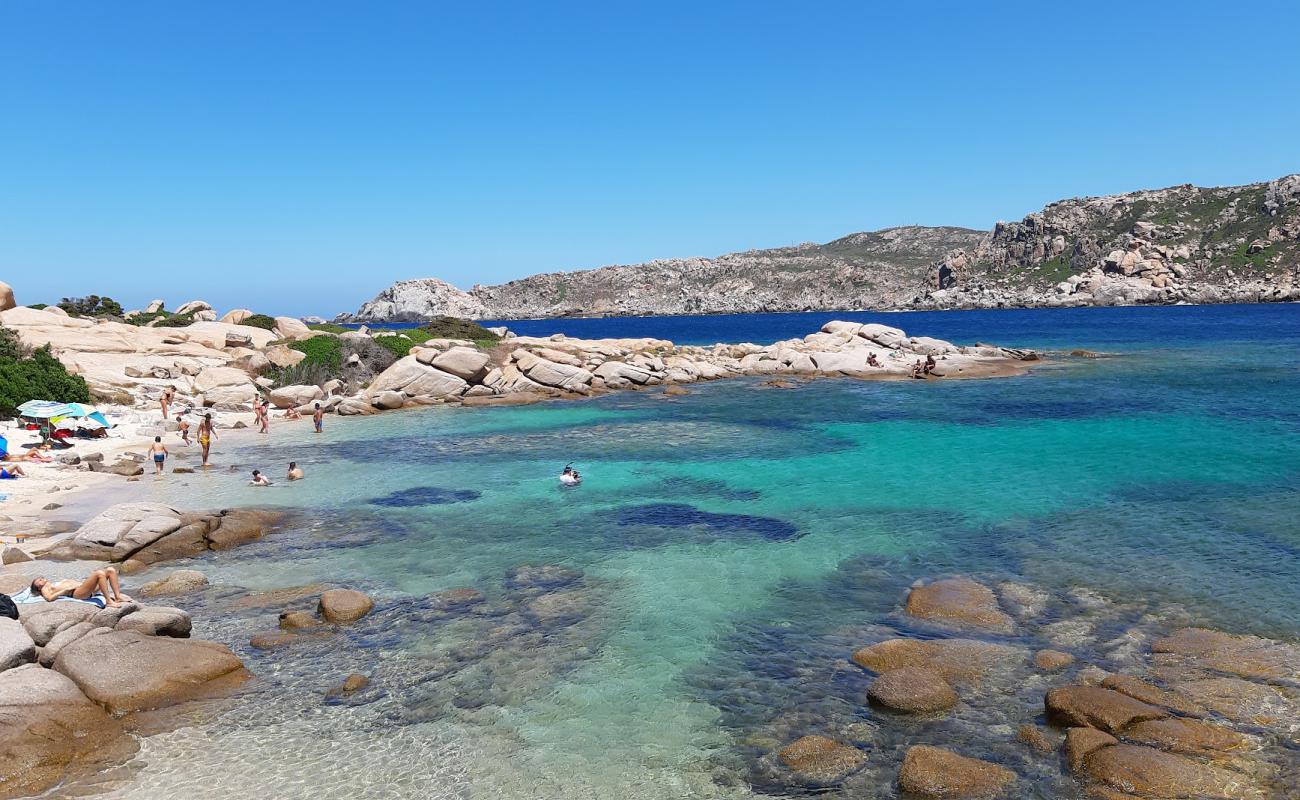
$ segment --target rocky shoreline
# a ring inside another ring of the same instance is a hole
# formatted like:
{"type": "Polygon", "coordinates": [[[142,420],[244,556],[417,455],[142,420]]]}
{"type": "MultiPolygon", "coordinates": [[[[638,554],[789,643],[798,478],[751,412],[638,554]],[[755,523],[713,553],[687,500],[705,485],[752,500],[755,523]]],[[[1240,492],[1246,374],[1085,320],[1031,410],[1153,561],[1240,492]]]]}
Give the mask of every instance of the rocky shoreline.
{"type": "MultiPolygon", "coordinates": [[[[178,570],[142,585],[131,602],[107,608],[76,600],[18,604],[19,619],[0,618],[0,794],[5,799],[38,795],[57,785],[85,778],[133,758],[139,749],[139,738],[195,721],[177,712],[195,702],[229,697],[254,676],[226,644],[193,638],[191,615],[180,607],[147,604],[146,599],[173,598],[182,603],[208,586],[206,575],[193,570],[178,570]]],[[[128,575],[167,560],[189,557],[254,541],[273,531],[284,516],[278,512],[243,509],[191,514],[155,503],[116,504],[86,522],[41,558],[6,563],[0,570],[0,593],[17,594],[39,576],[79,576],[112,563],[128,575]]],[[[342,588],[312,587],[319,617],[297,612],[282,623],[285,629],[344,625],[363,617],[374,603],[358,592],[342,588]]],[[[339,691],[356,691],[356,678],[339,691]]]]}
{"type": "MultiPolygon", "coordinates": [[[[738,738],[733,754],[719,756],[713,779],[723,786],[738,780],[764,793],[783,795],[813,792],[854,797],[983,798],[1041,795],[1158,800],[1187,797],[1251,800],[1291,797],[1300,768],[1300,647],[1270,639],[1206,629],[1178,610],[1110,599],[1082,587],[1055,590],[1020,581],[957,574],[918,580],[898,598],[896,611],[865,627],[855,625],[797,653],[784,653],[759,682],[724,677],[711,701],[723,709],[743,709],[745,720],[721,720],[738,738]]],[[[168,727],[157,715],[201,698],[228,697],[252,677],[232,646],[319,659],[353,626],[370,638],[428,626],[455,632],[458,644],[439,656],[385,664],[340,663],[318,678],[321,703],[367,703],[391,695],[397,719],[410,724],[437,713],[478,721],[479,709],[523,703],[543,680],[591,658],[608,632],[600,614],[613,588],[570,567],[535,563],[510,570],[499,586],[482,584],[376,601],[352,588],[315,585],[219,592],[222,614],[275,617],[270,628],[253,627],[248,643],[190,640],[190,615],[178,607],[137,604],[104,610],[72,601],[21,607],[20,622],[0,625],[0,712],[7,721],[0,797],[20,797],[121,764],[136,755],[139,737],[168,727]]],[[[0,574],[0,590],[12,591],[36,574],[116,563],[124,573],[260,540],[285,522],[278,512],[257,510],[191,513],[153,504],[121,504],[102,512],[65,538],[49,557],[96,560],[41,561],[5,566],[0,574]]],[[[184,569],[160,575],[135,593],[142,599],[211,595],[202,572],[184,569]]],[[[779,654],[762,644],[748,656],[756,666],[779,654]]]]}
{"type": "MultiPolygon", "coordinates": [[[[932,356],[936,361],[933,378],[982,378],[1021,374],[1038,356],[1031,352],[982,344],[962,346],[883,325],[833,321],[805,337],[763,345],[749,343],[689,346],[652,338],[583,340],[558,334],[547,338],[508,336],[488,349],[460,339],[431,339],[408,347],[408,354],[375,375],[347,371],[361,362],[343,364],[344,377],[313,384],[277,385],[272,368],[290,368],[303,361],[304,353],[285,344],[324,336],[364,341],[372,337],[367,329],[339,334],[311,330],[294,318],[277,318],[275,332],[214,319],[176,328],[141,327],[113,321],[75,318],[46,309],[14,308],[0,313],[0,323],[16,332],[27,347],[47,346],[71,371],[84,377],[96,395],[145,409],[156,404],[167,386],[176,390],[175,408],[246,414],[262,396],[276,407],[310,415],[318,402],[326,413],[353,415],[435,403],[457,403],[467,406],[528,403],[543,399],[585,397],[613,391],[743,376],[846,376],[862,379],[909,378],[916,363],[932,356]]],[[[240,311],[225,316],[235,321],[240,311]]]]}

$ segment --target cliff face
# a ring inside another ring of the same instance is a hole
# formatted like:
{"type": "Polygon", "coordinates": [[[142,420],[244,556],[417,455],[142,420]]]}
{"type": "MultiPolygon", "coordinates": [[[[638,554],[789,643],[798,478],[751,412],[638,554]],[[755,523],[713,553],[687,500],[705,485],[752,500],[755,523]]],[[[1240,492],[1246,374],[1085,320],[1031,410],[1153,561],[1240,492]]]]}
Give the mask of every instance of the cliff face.
{"type": "Polygon", "coordinates": [[[1015,223],[1000,223],[973,248],[956,250],[939,261],[931,272],[928,288],[911,304],[918,307],[1101,305],[1150,303],[1300,300],[1300,174],[1269,182],[1236,187],[1200,188],[1189,185],[1110,196],[1059,201],[1015,223]]]}
{"type": "Polygon", "coordinates": [[[494,319],[590,315],[657,315],[854,309],[1097,305],[1192,302],[1261,302],[1300,299],[1300,174],[1265,183],[1219,188],[1186,186],[1056,202],[1016,223],[999,222],[989,233],[962,228],[910,226],[855,234],[827,243],[733,253],[715,258],[675,259],[581,271],[540,274],[496,286],[476,286],[468,293],[437,279],[402,281],[385,290],[349,319],[361,321],[422,319],[440,315],[494,319]]]}

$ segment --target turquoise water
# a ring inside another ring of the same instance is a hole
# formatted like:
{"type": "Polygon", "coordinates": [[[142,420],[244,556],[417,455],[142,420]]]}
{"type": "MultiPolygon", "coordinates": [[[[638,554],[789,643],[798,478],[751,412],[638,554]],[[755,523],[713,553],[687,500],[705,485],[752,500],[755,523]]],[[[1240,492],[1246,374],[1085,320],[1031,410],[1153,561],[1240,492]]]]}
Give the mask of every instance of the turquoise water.
{"type": "MultiPolygon", "coordinates": [[[[261,542],[185,565],[205,570],[215,587],[192,601],[200,633],[235,646],[260,680],[220,721],[152,738],[117,795],[177,798],[214,779],[229,792],[301,796],[703,797],[796,791],[771,780],[763,754],[803,733],[862,724],[872,730],[880,796],[890,796],[896,748],[910,741],[972,741],[972,728],[1033,719],[1041,685],[921,729],[879,718],[860,700],[867,680],[843,661],[853,649],[908,625],[897,612],[909,583],[955,572],[1033,584],[1061,596],[1080,587],[1106,596],[1117,611],[1097,626],[1194,622],[1289,639],[1300,637],[1300,363],[1300,306],[1074,311],[1068,318],[1037,312],[932,315],[908,322],[909,332],[1053,348],[1094,347],[1114,355],[1096,359],[1057,357],[1024,377],[976,382],[866,382],[825,379],[782,390],[751,379],[696,385],[685,398],[631,392],[580,402],[485,410],[431,409],[330,422],[321,438],[305,422],[276,425],[268,439],[217,451],[218,471],[139,486],[138,491],[192,508],[271,503],[299,511],[287,530],[261,542]],[[378,599],[376,614],[339,636],[263,653],[246,644],[283,609],[239,610],[241,592],[319,582],[360,587],[378,599]],[[542,605],[509,571],[527,563],[572,569],[542,605]],[[427,596],[453,587],[476,587],[488,597],[475,613],[447,613],[427,596]],[[261,490],[243,485],[247,469],[280,473],[290,459],[307,469],[306,481],[261,490]],[[323,702],[321,692],[352,669],[371,675],[373,686],[352,700],[323,702]],[[554,476],[569,461],[586,474],[581,488],[561,490],[554,476]],[[235,776],[232,764],[266,757],[268,770],[235,776]]],[[[1030,784],[1049,794],[1073,791],[1050,775],[1030,784]]],[[[985,753],[1015,766],[1013,753],[985,753]]]]}

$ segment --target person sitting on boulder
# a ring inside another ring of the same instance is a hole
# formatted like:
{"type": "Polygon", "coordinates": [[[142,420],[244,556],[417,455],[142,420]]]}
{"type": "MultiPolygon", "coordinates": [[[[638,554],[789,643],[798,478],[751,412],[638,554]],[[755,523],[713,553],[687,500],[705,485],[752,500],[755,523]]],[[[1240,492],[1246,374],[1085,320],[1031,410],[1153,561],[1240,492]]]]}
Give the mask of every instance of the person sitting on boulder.
{"type": "Polygon", "coordinates": [[[274,485],[259,470],[252,470],[252,479],[249,485],[258,486],[269,486],[274,485]]]}
{"type": "Polygon", "coordinates": [[[101,608],[110,607],[115,608],[133,601],[130,597],[121,592],[117,570],[111,565],[92,572],[90,576],[81,581],[70,579],[53,582],[44,577],[38,577],[30,584],[30,594],[33,599],[38,597],[50,602],[66,597],[93,603],[101,608]]]}
{"type": "Polygon", "coordinates": [[[911,377],[920,379],[925,377],[924,368],[924,362],[918,358],[913,365],[911,371],[911,377]]]}
{"type": "Polygon", "coordinates": [[[879,363],[874,352],[868,354],[866,362],[868,366],[875,367],[881,367],[880,361],[879,363]]]}
{"type": "Polygon", "coordinates": [[[937,365],[932,353],[931,355],[927,355],[923,369],[923,374],[926,375],[935,374],[933,371],[937,365]]]}
{"type": "Polygon", "coordinates": [[[297,420],[301,418],[301,414],[294,407],[290,407],[284,411],[283,418],[291,420],[297,420]]]}

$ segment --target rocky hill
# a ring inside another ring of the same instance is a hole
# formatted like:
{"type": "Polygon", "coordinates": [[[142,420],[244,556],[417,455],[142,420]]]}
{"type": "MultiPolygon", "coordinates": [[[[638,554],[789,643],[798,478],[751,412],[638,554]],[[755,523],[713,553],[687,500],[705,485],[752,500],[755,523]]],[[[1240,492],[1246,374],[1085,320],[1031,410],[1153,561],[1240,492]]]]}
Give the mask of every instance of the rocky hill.
{"type": "Polygon", "coordinates": [[[715,258],[674,259],[580,271],[545,273],[495,286],[476,286],[468,293],[438,279],[402,281],[389,288],[346,319],[358,321],[425,319],[440,315],[495,319],[567,316],[699,314],[879,308],[929,308],[1285,301],[1300,299],[1300,174],[1238,187],[1200,188],[1188,185],[1102,197],[1062,200],[1015,223],[998,222],[988,233],[963,228],[909,226],[855,234],[827,243],[733,253],[715,258]]]}
{"type": "Polygon", "coordinates": [[[402,281],[386,289],[347,319],[358,321],[423,319],[439,315],[500,319],[566,316],[698,314],[860,308],[907,303],[925,283],[935,261],[957,248],[974,248],[984,234],[966,228],[909,226],[851,235],[828,243],[741,252],[710,258],[658,260],[642,264],[611,266],[585,271],[545,273],[495,286],[476,286],[468,293],[437,279],[402,281]]]}
{"type": "Polygon", "coordinates": [[[922,307],[972,307],[1244,302],[1300,300],[1300,175],[1290,175],[1274,181],[1235,187],[1201,188],[1188,185],[1109,196],[1058,201],[1016,223],[999,223],[972,248],[957,249],[934,266],[928,287],[911,305],[922,307]]]}

